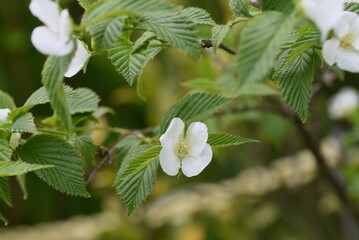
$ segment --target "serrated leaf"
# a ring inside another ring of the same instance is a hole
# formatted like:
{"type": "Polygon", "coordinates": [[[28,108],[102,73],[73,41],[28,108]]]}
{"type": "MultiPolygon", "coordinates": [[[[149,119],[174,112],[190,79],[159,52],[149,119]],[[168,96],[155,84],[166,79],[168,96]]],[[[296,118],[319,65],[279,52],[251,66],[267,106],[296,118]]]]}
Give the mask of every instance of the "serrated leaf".
{"type": "Polygon", "coordinates": [[[30,113],[25,113],[17,116],[12,124],[9,129],[11,132],[30,133],[36,132],[36,127],[34,123],[34,118],[32,114],[30,113]]]}
{"type": "Polygon", "coordinates": [[[105,50],[112,46],[120,36],[122,33],[126,18],[122,16],[118,17],[112,18],[108,18],[90,25],[87,29],[89,31],[93,38],[93,47],[95,51],[100,52],[105,50]]]}
{"type": "Polygon", "coordinates": [[[128,161],[126,165],[122,165],[117,175],[115,185],[117,194],[119,194],[126,204],[129,214],[133,213],[139,206],[147,197],[154,187],[157,176],[158,158],[161,148],[161,146],[152,146],[143,151],[138,153],[138,155],[128,161]]]}
{"type": "Polygon", "coordinates": [[[89,197],[89,194],[86,189],[85,184],[83,163],[75,148],[62,139],[47,135],[35,135],[27,140],[23,146],[17,149],[18,154],[22,160],[29,163],[47,165],[54,165],[54,168],[44,169],[34,171],[36,175],[58,191],[72,195],[85,197],[89,197]]]}
{"type": "Polygon", "coordinates": [[[242,32],[239,47],[238,55],[236,59],[236,62],[240,76],[240,80],[244,83],[254,82],[263,79],[268,73],[273,66],[280,47],[283,43],[286,37],[290,33],[295,22],[295,15],[287,15],[277,12],[269,12],[271,11],[258,15],[251,20],[250,20],[242,32]]]}
{"type": "Polygon", "coordinates": [[[263,0],[262,2],[261,0],[262,6],[262,10],[266,11],[273,10],[280,11],[284,13],[289,13],[293,11],[295,7],[295,3],[294,0],[263,0]]]}
{"type": "Polygon", "coordinates": [[[359,14],[359,3],[357,2],[345,2],[344,9],[346,11],[355,12],[353,13],[359,14]]]}
{"type": "Polygon", "coordinates": [[[308,110],[310,102],[312,89],[312,84],[314,76],[314,52],[312,49],[308,49],[307,51],[303,53],[295,60],[285,68],[274,72],[273,79],[279,86],[280,88],[283,100],[296,112],[303,122],[307,120],[308,116],[308,110]]]}
{"type": "Polygon", "coordinates": [[[224,25],[217,25],[213,27],[211,31],[212,33],[212,38],[211,36],[212,41],[212,45],[215,50],[217,49],[222,42],[226,36],[228,32],[230,29],[231,23],[228,23],[224,25]]]}
{"type": "Polygon", "coordinates": [[[237,136],[225,133],[209,133],[207,143],[212,147],[226,147],[231,146],[238,145],[249,142],[259,142],[256,140],[250,139],[237,136]]]}
{"type": "Polygon", "coordinates": [[[269,96],[278,95],[280,94],[278,90],[271,87],[266,84],[262,83],[253,83],[251,84],[247,84],[242,87],[239,92],[239,95],[244,96],[242,95],[264,96],[269,96]]]}
{"type": "Polygon", "coordinates": [[[12,205],[12,197],[10,192],[10,188],[9,181],[8,177],[0,177],[0,199],[6,204],[11,207],[12,205]]]}
{"type": "Polygon", "coordinates": [[[0,139],[0,161],[11,161],[11,157],[13,152],[13,149],[10,147],[9,142],[8,140],[1,138],[0,139]]]}
{"type": "Polygon", "coordinates": [[[15,103],[12,97],[8,94],[0,90],[0,109],[7,108],[9,108],[11,110],[15,109],[16,107],[15,103]]]}
{"type": "Polygon", "coordinates": [[[207,79],[203,79],[201,78],[199,79],[195,79],[182,83],[183,86],[193,89],[197,89],[213,91],[220,91],[224,89],[216,83],[211,80],[207,79]]]}
{"type": "Polygon", "coordinates": [[[159,14],[153,16],[147,17],[142,19],[140,26],[141,26],[156,34],[160,38],[166,41],[171,45],[181,50],[191,56],[197,58],[200,53],[199,40],[198,42],[197,35],[193,23],[183,15],[176,12],[170,11],[166,11],[159,14]]]}
{"type": "MultiPolygon", "coordinates": [[[[45,87],[42,87],[38,89],[33,93],[30,96],[26,101],[23,106],[23,107],[28,106],[32,106],[49,103],[50,102],[49,95],[45,87]]],[[[64,89],[65,97],[68,98],[72,95],[73,95],[72,93],[73,89],[70,87],[66,85],[64,85],[64,89]]]]}
{"type": "Polygon", "coordinates": [[[61,57],[49,56],[46,61],[42,73],[42,82],[46,89],[48,93],[51,105],[56,115],[64,127],[67,132],[72,133],[73,129],[72,121],[68,105],[65,96],[63,82],[64,74],[67,70],[72,56],[67,56],[61,57]]]}
{"type": "Polygon", "coordinates": [[[75,145],[79,153],[84,161],[85,162],[89,164],[91,164],[95,162],[95,157],[96,147],[93,142],[90,136],[83,135],[85,136],[80,136],[75,139],[75,145]]]}
{"type": "Polygon", "coordinates": [[[92,4],[88,9],[83,18],[83,23],[88,24],[91,22],[96,22],[110,17],[122,15],[133,16],[146,16],[155,14],[161,11],[167,10],[171,8],[171,6],[162,2],[155,0],[120,0],[122,1],[114,0],[101,0],[97,2],[99,3],[92,4]]]}
{"type": "Polygon", "coordinates": [[[252,15],[249,13],[249,9],[250,3],[249,5],[249,0],[231,0],[229,4],[230,10],[232,11],[234,18],[243,17],[249,17],[252,15]]]}
{"type": "Polygon", "coordinates": [[[116,146],[116,150],[115,159],[118,164],[122,162],[126,157],[130,150],[135,148],[141,143],[142,139],[136,136],[132,135],[131,135],[122,139],[116,146]]]}
{"type": "Polygon", "coordinates": [[[4,222],[5,225],[8,225],[8,220],[3,216],[1,212],[0,213],[0,219],[3,223],[4,222]]]}
{"type": "Polygon", "coordinates": [[[86,9],[92,4],[97,1],[95,0],[77,0],[81,6],[85,9],[86,9]]]}
{"type": "Polygon", "coordinates": [[[97,94],[90,89],[86,88],[77,88],[72,91],[73,96],[72,98],[68,98],[68,102],[69,108],[71,114],[89,112],[95,111],[99,107],[98,105],[100,100],[97,94]]]}
{"type": "Polygon", "coordinates": [[[210,116],[214,113],[228,104],[231,99],[214,94],[204,93],[198,92],[196,93],[188,94],[182,98],[166,113],[161,122],[160,127],[161,133],[165,132],[173,118],[177,117],[180,118],[188,124],[194,121],[199,121],[205,118],[210,116]]]}
{"type": "Polygon", "coordinates": [[[208,12],[203,9],[195,7],[190,7],[183,9],[181,12],[181,14],[188,18],[192,23],[197,24],[210,25],[214,26],[216,24],[212,18],[210,16],[208,12]]]}
{"type": "Polygon", "coordinates": [[[41,169],[56,167],[53,165],[49,165],[31,164],[20,161],[1,161],[0,164],[0,177],[4,177],[20,175],[29,172],[41,169]]]}

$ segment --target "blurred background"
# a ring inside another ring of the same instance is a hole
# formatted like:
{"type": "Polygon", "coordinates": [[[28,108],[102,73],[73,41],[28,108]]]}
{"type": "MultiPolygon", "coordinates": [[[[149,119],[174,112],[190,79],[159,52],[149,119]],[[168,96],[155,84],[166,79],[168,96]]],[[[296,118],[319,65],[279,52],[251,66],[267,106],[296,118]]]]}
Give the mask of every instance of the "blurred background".
{"type": "MultiPolygon", "coordinates": [[[[9,208],[1,203],[0,208],[9,221],[9,226],[0,226],[0,240],[30,239],[63,240],[158,239],[199,240],[203,239],[272,240],[319,240],[358,239],[359,178],[358,131],[359,124],[357,106],[338,119],[331,118],[327,109],[330,98],[344,86],[358,87],[358,75],[345,74],[325,68],[317,72],[309,119],[304,128],[321,148],[326,161],[341,184],[341,188],[347,198],[347,204],[341,200],[328,179],[319,174],[313,154],[308,148],[308,144],[299,133],[295,121],[271,109],[280,105],[280,96],[268,91],[243,93],[233,107],[241,111],[223,111],[207,121],[210,131],[220,130],[245,137],[257,139],[260,143],[249,143],[242,146],[216,150],[212,163],[196,178],[170,177],[159,171],[159,176],[154,190],[143,206],[133,215],[127,216],[125,207],[112,186],[118,166],[107,164],[98,172],[88,187],[92,195],[89,199],[75,198],[56,192],[32,174],[27,176],[28,197],[25,201],[16,180],[12,182],[13,208],[9,208]]],[[[219,50],[215,56],[211,51],[205,51],[201,59],[194,60],[174,49],[164,51],[147,66],[143,75],[145,102],[137,97],[135,88],[129,86],[121,76],[117,74],[105,54],[91,57],[86,74],[80,73],[71,79],[66,79],[66,83],[73,87],[89,87],[101,97],[101,105],[112,107],[116,114],[107,116],[100,121],[102,125],[132,129],[140,129],[157,125],[166,111],[194,85],[188,83],[194,79],[205,81],[228,82],[226,78],[232,56],[219,50]]],[[[46,57],[37,52],[30,43],[32,29],[41,24],[28,10],[29,0],[0,1],[0,89],[12,95],[17,105],[21,106],[30,95],[41,86],[41,70],[46,57]]],[[[218,24],[224,24],[232,17],[226,0],[171,0],[174,4],[205,8],[218,24]]],[[[83,11],[75,0],[62,0],[61,5],[69,9],[75,21],[80,21],[83,11]]],[[[110,147],[118,136],[97,131],[93,136],[97,143],[110,147]]],[[[233,30],[224,42],[235,49],[239,31],[233,30]]],[[[49,107],[38,107],[32,111],[37,118],[51,114],[49,107]]],[[[210,28],[203,27],[198,31],[203,38],[210,38],[210,28]]]]}

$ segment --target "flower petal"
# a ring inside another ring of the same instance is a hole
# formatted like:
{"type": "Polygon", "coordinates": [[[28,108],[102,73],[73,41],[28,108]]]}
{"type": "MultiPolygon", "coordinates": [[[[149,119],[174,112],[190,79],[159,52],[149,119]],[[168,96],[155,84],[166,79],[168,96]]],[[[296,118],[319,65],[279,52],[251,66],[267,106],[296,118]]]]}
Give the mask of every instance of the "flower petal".
{"type": "Polygon", "coordinates": [[[357,14],[352,12],[344,11],[343,11],[339,18],[334,27],[334,31],[335,31],[337,37],[342,38],[350,32],[353,23],[357,17],[357,14]]]}
{"type": "Polygon", "coordinates": [[[358,73],[359,71],[359,51],[350,51],[343,49],[339,49],[337,53],[337,66],[342,69],[353,73],[358,73]]]}
{"type": "Polygon", "coordinates": [[[60,41],[67,42],[70,40],[72,31],[72,22],[67,9],[66,9],[61,12],[61,13],[59,21],[59,35],[60,41]]]}
{"type": "Polygon", "coordinates": [[[178,143],[181,138],[183,138],[184,124],[184,122],[179,118],[173,118],[168,128],[165,133],[161,136],[159,140],[160,140],[162,146],[165,146],[167,142],[168,142],[171,140],[176,144],[178,143]]]}
{"type": "Polygon", "coordinates": [[[181,166],[181,163],[178,157],[175,152],[175,146],[174,144],[171,144],[164,146],[161,151],[159,157],[160,165],[163,171],[167,174],[171,176],[173,176],[177,175],[181,166]]]}
{"type": "Polygon", "coordinates": [[[64,76],[68,78],[72,77],[73,76],[80,71],[88,60],[90,56],[90,54],[87,49],[84,45],[84,43],[79,40],[77,40],[77,49],[74,56],[71,61],[69,67],[64,76]]]}
{"type": "Polygon", "coordinates": [[[202,172],[205,167],[211,162],[213,153],[212,152],[211,146],[208,144],[206,144],[203,150],[203,151],[199,157],[187,157],[182,160],[182,171],[184,175],[188,177],[192,177],[197,175],[202,172]]]}
{"type": "Polygon", "coordinates": [[[327,64],[330,65],[330,66],[335,64],[336,60],[336,55],[338,51],[340,43],[339,41],[335,39],[331,39],[324,42],[322,52],[323,57],[327,64]]]}
{"type": "Polygon", "coordinates": [[[73,41],[65,42],[59,41],[59,38],[57,34],[52,31],[47,27],[43,26],[34,29],[32,33],[31,38],[32,43],[37,50],[41,53],[45,55],[65,56],[66,55],[70,53],[73,49],[74,45],[73,41]]]}
{"type": "Polygon", "coordinates": [[[54,2],[50,0],[32,0],[29,7],[32,14],[36,17],[53,31],[58,33],[58,26],[60,19],[60,15],[59,6],[54,2]]]}
{"type": "Polygon", "coordinates": [[[195,122],[191,124],[190,125],[186,133],[186,139],[189,146],[189,155],[193,157],[197,157],[200,156],[206,144],[208,137],[208,130],[205,124],[204,124],[200,122],[195,122]]]}
{"type": "Polygon", "coordinates": [[[8,114],[12,111],[8,108],[3,108],[5,109],[0,109],[0,123],[5,123],[8,116],[8,114]]]}

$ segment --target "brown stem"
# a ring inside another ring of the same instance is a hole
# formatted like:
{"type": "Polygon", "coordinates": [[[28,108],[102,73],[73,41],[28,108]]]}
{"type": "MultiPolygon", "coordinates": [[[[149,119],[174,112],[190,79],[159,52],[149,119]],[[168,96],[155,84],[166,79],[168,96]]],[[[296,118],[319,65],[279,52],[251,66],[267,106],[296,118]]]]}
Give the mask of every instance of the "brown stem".
{"type": "MultiPolygon", "coordinates": [[[[208,48],[213,47],[213,43],[212,40],[208,39],[202,39],[200,42],[201,47],[204,48],[208,48]]],[[[227,46],[222,43],[221,43],[218,48],[222,49],[223,50],[232,55],[236,55],[236,51],[233,49],[227,46]]]]}

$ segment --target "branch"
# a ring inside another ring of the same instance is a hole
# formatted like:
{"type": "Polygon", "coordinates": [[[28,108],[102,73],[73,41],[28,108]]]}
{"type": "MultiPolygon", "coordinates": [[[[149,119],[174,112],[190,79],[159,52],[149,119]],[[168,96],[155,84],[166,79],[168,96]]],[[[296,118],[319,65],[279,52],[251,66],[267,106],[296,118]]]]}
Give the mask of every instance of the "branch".
{"type": "MultiPolygon", "coordinates": [[[[214,47],[213,46],[212,40],[208,39],[202,39],[200,42],[201,47],[205,49],[206,48],[214,47]]],[[[236,55],[236,51],[233,49],[227,46],[222,43],[221,43],[218,48],[222,49],[223,50],[232,55],[236,55]]]]}

